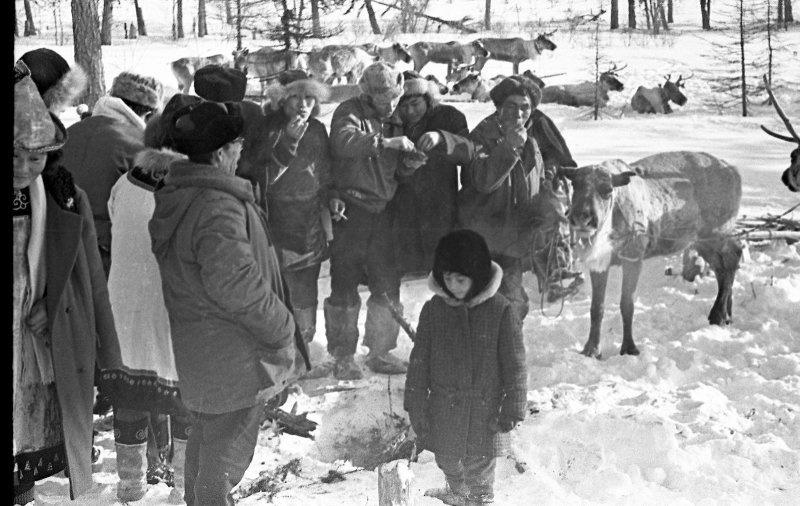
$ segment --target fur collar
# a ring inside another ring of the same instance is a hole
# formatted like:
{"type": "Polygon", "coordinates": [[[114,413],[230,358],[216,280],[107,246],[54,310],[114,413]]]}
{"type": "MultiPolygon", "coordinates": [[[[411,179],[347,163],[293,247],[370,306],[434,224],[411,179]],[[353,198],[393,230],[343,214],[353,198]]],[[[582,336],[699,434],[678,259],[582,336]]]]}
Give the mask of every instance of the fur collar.
{"type": "Polygon", "coordinates": [[[81,67],[76,64],[54,85],[52,86],[43,93],[42,97],[48,109],[57,114],[62,110],[72,105],[75,100],[83,93],[87,86],[88,78],[86,73],[81,67]]]}
{"type": "Polygon", "coordinates": [[[163,180],[172,162],[180,160],[186,160],[186,156],[166,148],[159,149],[147,148],[137,153],[134,159],[134,168],[127,173],[127,177],[130,182],[149,191],[154,191],[163,186],[163,180]]]}
{"type": "Polygon", "coordinates": [[[483,290],[472,298],[465,301],[456,299],[448,295],[438,283],[431,272],[428,278],[428,287],[435,295],[440,297],[450,306],[458,306],[463,305],[470,309],[486,301],[497,293],[502,281],[503,272],[501,267],[492,260],[491,267],[492,275],[488,284],[483,290]]]}
{"type": "Polygon", "coordinates": [[[146,125],[144,119],[133,112],[120,98],[107,95],[100,97],[96,103],[92,113],[95,116],[105,116],[139,128],[143,131],[146,125]]]}

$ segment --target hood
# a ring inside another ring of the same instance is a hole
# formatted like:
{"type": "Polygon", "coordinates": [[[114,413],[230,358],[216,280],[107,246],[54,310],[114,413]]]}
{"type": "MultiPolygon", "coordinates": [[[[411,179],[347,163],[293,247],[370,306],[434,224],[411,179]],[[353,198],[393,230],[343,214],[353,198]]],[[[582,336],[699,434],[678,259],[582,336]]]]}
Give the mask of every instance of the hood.
{"type": "Polygon", "coordinates": [[[251,183],[239,177],[223,173],[214,166],[195,163],[187,160],[178,160],[172,162],[164,179],[164,186],[154,193],[156,205],[154,213],[148,225],[151,238],[151,248],[157,258],[163,258],[170,240],[174,237],[186,213],[196,198],[206,189],[212,189],[230,194],[242,201],[254,203],[254,196],[251,183]]]}
{"type": "Polygon", "coordinates": [[[448,295],[435,279],[432,272],[428,276],[428,288],[436,295],[442,298],[448,305],[453,306],[465,305],[468,309],[474,307],[484,302],[496,294],[502,281],[503,272],[501,267],[492,260],[491,267],[491,278],[485,289],[467,301],[458,300],[448,295]]]}
{"type": "Polygon", "coordinates": [[[134,167],[127,173],[127,177],[130,182],[140,187],[149,191],[155,191],[163,186],[163,180],[167,173],[171,163],[180,160],[187,160],[186,156],[171,150],[165,148],[159,149],[147,148],[137,153],[134,159],[134,167]]]}

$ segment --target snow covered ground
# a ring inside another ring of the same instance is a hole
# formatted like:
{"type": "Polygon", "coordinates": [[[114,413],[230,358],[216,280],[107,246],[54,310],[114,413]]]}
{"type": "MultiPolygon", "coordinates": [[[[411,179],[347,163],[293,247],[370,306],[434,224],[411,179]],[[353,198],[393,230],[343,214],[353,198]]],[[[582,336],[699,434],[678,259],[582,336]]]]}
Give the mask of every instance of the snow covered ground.
{"type": "MultiPolygon", "coordinates": [[[[678,505],[800,505],[800,245],[777,241],[751,246],[734,282],[734,323],[726,327],[709,327],[706,318],[717,292],[713,275],[690,283],[664,273],[667,266],[680,268],[679,256],[646,262],[636,295],[634,329],[641,356],[618,356],[622,324],[619,314],[620,272],[611,273],[601,345],[603,360],[588,359],[579,354],[589,329],[589,286],[563,304],[546,304],[540,309],[535,278],[525,277],[533,308],[524,324],[529,372],[529,418],[512,434],[516,458],[528,468],[520,474],[511,459],[500,460],[496,475],[497,505],[561,504],[678,505]]],[[[588,110],[548,104],[540,106],[559,126],[580,165],[617,157],[629,162],[660,151],[702,149],[739,167],[744,181],[740,216],[779,215],[800,202],[800,194],[790,193],[778,180],[788,163],[791,145],[763,134],[758,125],[784,131],[772,107],[754,100],[748,118],[741,118],[739,108],[720,110],[706,76],[722,72],[709,40],[723,37],[722,33],[700,33],[696,1],[677,0],[673,32],[657,39],[641,33],[600,33],[604,59],[629,66],[620,74],[626,90],[614,93],[601,121],[586,119],[588,110]],[[695,75],[685,85],[689,102],[670,116],[644,116],[630,111],[629,98],[639,85],[655,86],[667,74],[695,75]]],[[[284,506],[377,505],[377,472],[361,468],[373,462],[375,449],[383,446],[404,427],[403,377],[368,375],[349,391],[319,393],[334,381],[301,381],[287,403],[319,423],[312,440],[264,430],[242,486],[297,459],[285,478],[272,482],[272,503],[284,506]],[[327,484],[320,480],[332,470],[342,473],[344,480],[327,484]]],[[[116,38],[113,46],[103,48],[106,83],[124,69],[152,75],[175,87],[168,63],[178,57],[232,51],[234,43],[220,36],[174,42],[156,35],[132,41],[116,38]]],[[[554,84],[591,79],[592,33],[560,31],[553,36],[559,48],[521,66],[542,75],[566,73],[550,80],[554,84]]],[[[776,43],[774,85],[779,101],[800,129],[800,32],[795,25],[776,43]]],[[[548,20],[597,9],[600,2],[530,2],[496,3],[496,18],[512,28],[516,19],[548,20]]],[[[88,505],[117,505],[114,445],[111,432],[105,431],[96,442],[103,447],[103,460],[93,477],[97,485],[77,502],[88,505]]],[[[422,493],[444,482],[430,452],[423,452],[411,467],[417,506],[442,504],[422,493]]],[[[405,282],[400,295],[410,321],[415,324],[421,307],[431,295],[421,279],[405,282]]],[[[37,484],[37,504],[69,504],[67,480],[60,474],[37,484]]],[[[168,35],[171,2],[139,0],[155,34],[168,35]]],[[[440,1],[430,13],[449,18],[482,11],[483,1],[440,1]]],[[[52,46],[52,39],[15,39],[14,57],[45,44],[72,61],[71,46],[52,46]]],[[[472,128],[491,111],[491,104],[458,102],[472,128]]],[[[165,505],[169,488],[154,485],[138,505],[165,505]]],[[[324,321],[320,310],[312,357],[325,358],[324,321]]],[[[395,40],[452,40],[455,34],[398,34],[395,40]]],[[[259,493],[240,499],[239,505],[265,504],[270,494],[259,493]]],[[[489,62],[484,74],[510,73],[510,64],[489,62]]],[[[407,358],[412,343],[401,335],[397,353],[407,358]]],[[[329,278],[320,278],[320,300],[330,293],[329,278]]],[[[444,78],[444,66],[432,64],[423,71],[444,78]]],[[[332,106],[327,106],[321,119],[329,125],[332,106]]],[[[77,120],[72,110],[64,116],[67,123],[77,120]]],[[[800,220],[797,209],[788,216],[800,220]]]]}

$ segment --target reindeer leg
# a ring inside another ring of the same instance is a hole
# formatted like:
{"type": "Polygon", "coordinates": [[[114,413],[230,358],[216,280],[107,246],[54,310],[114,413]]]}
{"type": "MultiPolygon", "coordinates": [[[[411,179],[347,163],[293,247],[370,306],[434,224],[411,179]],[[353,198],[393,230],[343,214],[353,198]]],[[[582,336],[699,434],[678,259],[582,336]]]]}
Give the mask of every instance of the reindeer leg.
{"type": "Polygon", "coordinates": [[[718,286],[718,293],[708,317],[709,324],[720,325],[732,323],[732,285],[742,254],[742,247],[736,240],[727,238],[719,238],[718,240],[708,239],[701,240],[696,246],[698,253],[708,262],[715,274],[718,286]]]}
{"type": "Polygon", "coordinates": [[[620,304],[623,326],[623,340],[620,352],[621,355],[639,355],[639,351],[634,342],[632,332],[632,324],[634,309],[634,295],[636,290],[642,267],[644,261],[640,260],[635,262],[623,262],[622,268],[623,272],[622,289],[620,304]]]}
{"type": "Polygon", "coordinates": [[[604,302],[609,270],[601,272],[590,271],[590,275],[592,288],[592,295],[590,315],[590,330],[589,337],[581,353],[587,357],[602,358],[599,349],[600,334],[604,312],[604,302]]]}
{"type": "Polygon", "coordinates": [[[519,62],[515,61],[513,62],[512,63],[513,75],[518,75],[519,73],[519,62]]]}

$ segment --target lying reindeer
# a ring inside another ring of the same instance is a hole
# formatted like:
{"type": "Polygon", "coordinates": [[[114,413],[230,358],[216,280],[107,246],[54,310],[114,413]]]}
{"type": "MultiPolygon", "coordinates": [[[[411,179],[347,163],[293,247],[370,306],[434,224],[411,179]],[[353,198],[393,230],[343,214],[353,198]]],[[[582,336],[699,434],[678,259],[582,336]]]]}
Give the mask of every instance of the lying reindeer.
{"type": "Polygon", "coordinates": [[[454,84],[451,88],[451,94],[468,94],[472,100],[480,102],[487,102],[491,100],[489,93],[491,89],[502,80],[489,80],[482,78],[479,72],[473,72],[454,84]]]}
{"type": "Polygon", "coordinates": [[[580,238],[587,238],[592,242],[585,261],[590,270],[592,293],[589,337],[581,353],[590,357],[600,357],[599,345],[609,267],[621,264],[623,272],[622,291],[620,303],[623,325],[623,339],[620,354],[639,355],[632,333],[635,291],[644,259],[677,253],[692,245],[715,273],[718,285],[718,294],[708,317],[709,323],[718,325],[730,323],[732,311],[732,286],[742,253],[742,244],[730,234],[733,230],[741,199],[741,178],[737,169],[724,161],[706,153],[681,151],[661,153],[644,158],[629,165],[621,160],[609,160],[600,164],[576,168],[560,168],[559,173],[572,181],[574,193],[569,218],[571,228],[580,238]]]}
{"type": "MultiPolygon", "coordinates": [[[[545,86],[542,91],[542,103],[556,103],[575,107],[586,106],[593,106],[595,102],[595,82],[587,82],[571,85],[565,85],[545,86]]],[[[626,68],[626,66],[619,69],[615,64],[614,67],[600,74],[598,81],[598,90],[597,99],[599,107],[605,107],[609,99],[609,91],[623,91],[624,85],[618,78],[617,72],[626,68]]]]}
{"type": "Polygon", "coordinates": [[[640,85],[631,99],[631,107],[636,111],[640,113],[648,113],[669,114],[673,112],[669,104],[670,100],[681,107],[687,102],[687,98],[680,90],[689,78],[683,79],[681,74],[676,82],[671,82],[671,74],[665,76],[666,82],[658,87],[648,88],[640,85]]]}
{"type": "Polygon", "coordinates": [[[793,192],[800,192],[800,138],[792,126],[788,118],[780,106],[775,98],[765,75],[764,80],[768,94],[779,116],[783,121],[785,126],[791,137],[775,133],[762,125],[761,128],[768,134],[776,138],[789,142],[794,142],[798,146],[790,153],[790,160],[791,164],[783,173],[781,177],[782,182],[793,192]]]}

